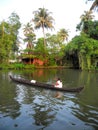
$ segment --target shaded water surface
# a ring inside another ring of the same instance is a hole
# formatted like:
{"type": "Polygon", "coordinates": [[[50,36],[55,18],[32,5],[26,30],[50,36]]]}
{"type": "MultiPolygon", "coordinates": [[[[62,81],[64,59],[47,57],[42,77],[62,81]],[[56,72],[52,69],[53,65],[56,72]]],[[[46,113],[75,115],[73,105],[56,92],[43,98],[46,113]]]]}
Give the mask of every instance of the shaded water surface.
{"type": "Polygon", "coordinates": [[[38,69],[34,71],[0,71],[0,130],[98,130],[98,73],[92,72],[82,72],[78,70],[58,69],[60,70],[54,69],[47,70],[38,69]],[[34,79],[38,81],[50,83],[54,83],[56,78],[59,77],[61,78],[64,85],[65,86],[69,88],[78,87],[82,85],[86,85],[85,86],[84,90],[79,93],[70,93],[62,92],[47,90],[41,88],[31,87],[29,86],[16,83],[10,80],[9,75],[9,74],[13,74],[15,76],[22,77],[30,79],[34,79]]]}

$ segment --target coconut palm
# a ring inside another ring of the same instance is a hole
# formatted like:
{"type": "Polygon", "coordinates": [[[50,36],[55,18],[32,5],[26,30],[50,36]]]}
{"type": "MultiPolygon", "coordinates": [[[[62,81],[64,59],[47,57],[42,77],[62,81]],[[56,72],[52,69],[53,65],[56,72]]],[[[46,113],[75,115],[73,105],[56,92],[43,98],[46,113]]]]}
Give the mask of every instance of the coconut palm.
{"type": "Polygon", "coordinates": [[[33,49],[33,46],[32,41],[36,40],[35,39],[35,36],[33,28],[31,23],[28,22],[25,26],[24,24],[23,32],[24,30],[24,34],[26,38],[23,40],[26,42],[28,42],[27,47],[27,49],[33,49]]]}
{"type": "Polygon", "coordinates": [[[90,10],[97,9],[98,9],[98,0],[86,0],[89,1],[94,1],[91,7],[90,6],[90,10]]]}
{"type": "Polygon", "coordinates": [[[82,22],[86,22],[92,20],[94,17],[94,15],[92,15],[92,11],[91,10],[89,11],[84,11],[84,14],[81,15],[80,18],[82,22]]]}
{"type": "Polygon", "coordinates": [[[81,30],[86,33],[89,27],[88,24],[89,26],[88,22],[89,24],[90,20],[91,22],[94,17],[94,15],[92,15],[92,11],[84,11],[84,15],[83,13],[80,17],[81,21],[77,26],[77,28],[76,26],[77,30],[81,30]]]}
{"type": "Polygon", "coordinates": [[[66,40],[67,42],[68,38],[69,34],[68,36],[68,30],[61,28],[63,29],[59,29],[61,30],[56,34],[59,36],[61,42],[64,42],[66,40]]]}
{"type": "Polygon", "coordinates": [[[53,25],[54,18],[53,20],[52,16],[50,16],[51,12],[48,12],[48,10],[44,8],[39,8],[38,11],[34,11],[33,14],[34,14],[34,18],[33,21],[35,25],[35,29],[43,28],[42,29],[44,37],[44,46],[46,46],[45,35],[44,28],[49,29],[53,29],[54,28],[53,25]]]}
{"type": "Polygon", "coordinates": [[[34,30],[31,23],[29,22],[25,25],[24,26],[23,30],[25,35],[26,35],[28,34],[33,32],[31,31],[35,31],[34,30]]]}

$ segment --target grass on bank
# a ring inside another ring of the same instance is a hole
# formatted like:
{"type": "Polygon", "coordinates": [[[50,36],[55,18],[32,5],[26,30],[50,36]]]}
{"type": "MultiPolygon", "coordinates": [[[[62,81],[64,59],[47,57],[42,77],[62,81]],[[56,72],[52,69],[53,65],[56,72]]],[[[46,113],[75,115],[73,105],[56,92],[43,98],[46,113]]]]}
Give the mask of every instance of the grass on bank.
{"type": "MultiPolygon", "coordinates": [[[[55,65],[45,66],[36,66],[32,64],[28,64],[18,63],[6,64],[2,63],[4,64],[0,64],[0,68],[1,70],[4,69],[12,69],[16,70],[29,69],[41,69],[46,68],[51,69],[58,68],[62,68],[71,69],[69,68],[73,69],[71,68],[75,69],[70,65],[60,66],[55,65]]],[[[93,71],[98,71],[98,67],[94,68],[90,68],[89,70],[87,69],[84,70],[93,71]]]]}

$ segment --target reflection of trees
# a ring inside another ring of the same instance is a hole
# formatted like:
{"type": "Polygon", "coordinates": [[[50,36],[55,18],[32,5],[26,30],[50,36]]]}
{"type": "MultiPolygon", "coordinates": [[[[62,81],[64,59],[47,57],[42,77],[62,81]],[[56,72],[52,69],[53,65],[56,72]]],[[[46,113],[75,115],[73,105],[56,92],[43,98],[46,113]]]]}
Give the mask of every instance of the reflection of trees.
{"type": "Polygon", "coordinates": [[[58,110],[59,108],[58,109],[57,104],[62,105],[60,98],[59,100],[56,100],[55,98],[55,94],[57,94],[57,92],[53,91],[55,92],[47,90],[40,88],[35,89],[37,88],[28,87],[23,85],[18,85],[17,83],[17,99],[20,104],[22,103],[23,104],[30,104],[30,107],[32,104],[32,108],[34,112],[34,114],[32,116],[33,119],[34,117],[35,121],[35,125],[43,127],[46,127],[54,121],[56,114],[53,109],[54,109],[58,110]]]}
{"type": "MultiPolygon", "coordinates": [[[[15,101],[12,103],[8,103],[10,104],[4,102],[4,104],[2,104],[0,103],[2,106],[1,108],[0,106],[0,109],[1,113],[5,116],[9,116],[14,119],[18,117],[20,115],[19,108],[19,104],[15,101]]],[[[9,102],[9,100],[7,101],[9,102]]]]}
{"type": "Polygon", "coordinates": [[[96,130],[97,130],[98,126],[98,108],[96,107],[92,107],[94,106],[87,105],[81,102],[78,102],[74,100],[75,104],[72,106],[71,107],[73,115],[75,115],[78,119],[82,120],[85,124],[85,125],[94,127],[96,130]],[[77,104],[79,105],[76,105],[77,104]]]}
{"type": "Polygon", "coordinates": [[[36,101],[37,97],[35,96],[36,97],[34,102],[36,103],[34,104],[33,108],[35,112],[35,115],[34,113],[33,117],[35,120],[35,124],[39,126],[43,126],[46,127],[53,122],[53,121],[55,117],[56,113],[53,112],[50,101],[50,100],[46,98],[48,97],[44,95],[47,95],[46,91],[43,92],[42,90],[41,95],[39,95],[39,99],[38,100],[40,101],[36,101]],[[42,95],[43,95],[41,99],[40,96],[42,95]]]}
{"type": "MultiPolygon", "coordinates": [[[[54,78],[56,75],[57,70],[55,69],[49,70],[51,69],[37,69],[33,70],[26,70],[24,71],[23,69],[21,73],[21,71],[19,72],[18,73],[18,77],[20,74],[20,77],[23,77],[29,79],[36,79],[34,80],[45,82],[49,80],[50,79],[54,79],[54,78]]],[[[15,76],[16,74],[17,72],[15,72],[15,76]]]]}
{"type": "Polygon", "coordinates": [[[58,104],[61,106],[62,106],[63,102],[61,102],[60,98],[59,100],[54,98],[53,98],[55,94],[56,93],[51,91],[45,90],[44,90],[40,93],[39,97],[38,95],[37,97],[35,93],[35,99],[33,103],[34,103],[33,110],[34,108],[35,113],[33,115],[34,120],[35,118],[35,123],[37,126],[41,126],[46,127],[50,125],[48,124],[53,124],[51,123],[55,120],[58,109],[59,111],[58,104]],[[54,110],[55,108],[55,112],[54,110]]]}
{"type": "Polygon", "coordinates": [[[55,113],[51,110],[53,109],[47,108],[46,104],[42,105],[35,104],[34,108],[35,112],[35,114],[33,116],[35,120],[35,124],[38,125],[42,125],[46,127],[47,126],[52,123],[55,117],[56,113],[55,113]]]}
{"type": "Polygon", "coordinates": [[[86,126],[91,126],[95,128],[97,130],[98,126],[97,123],[98,125],[98,96],[96,96],[98,92],[97,82],[98,84],[97,78],[98,74],[93,72],[91,73],[92,72],[82,71],[84,72],[80,72],[78,80],[79,85],[80,83],[84,83],[85,87],[83,91],[79,96],[78,94],[79,98],[78,96],[79,100],[77,101],[78,100],[74,100],[75,105],[72,105],[74,106],[70,108],[73,110],[73,114],[78,118],[84,122],[86,126]],[[79,105],[76,105],[77,104],[79,105]]]}
{"type": "Polygon", "coordinates": [[[11,86],[13,85],[9,84],[8,77],[7,76],[9,75],[3,74],[1,75],[0,76],[0,83],[1,81],[0,86],[0,112],[1,110],[0,114],[1,113],[5,116],[11,116],[9,117],[15,118],[19,116],[20,115],[19,108],[20,108],[19,104],[15,99],[16,95],[15,90],[15,86],[11,86]]]}
{"type": "Polygon", "coordinates": [[[31,104],[33,102],[34,98],[35,88],[29,87],[31,86],[26,86],[19,84],[17,84],[17,99],[20,104],[22,103],[23,104],[31,104]]]}
{"type": "Polygon", "coordinates": [[[49,80],[50,79],[54,79],[55,75],[57,70],[53,69],[51,72],[48,68],[47,70],[45,69],[39,69],[41,70],[37,70],[33,73],[33,77],[37,80],[41,81],[45,81],[45,82],[49,80]],[[39,77],[39,75],[41,71],[41,75],[39,77]]]}

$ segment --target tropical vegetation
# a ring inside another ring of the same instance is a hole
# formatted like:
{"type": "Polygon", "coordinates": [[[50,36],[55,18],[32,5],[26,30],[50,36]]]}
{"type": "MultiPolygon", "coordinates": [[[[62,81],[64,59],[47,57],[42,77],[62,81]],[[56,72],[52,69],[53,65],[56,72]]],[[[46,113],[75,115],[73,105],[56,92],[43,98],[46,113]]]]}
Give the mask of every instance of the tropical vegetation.
{"type": "Polygon", "coordinates": [[[0,26],[0,64],[5,63],[5,64],[8,63],[10,58],[11,58],[15,59],[15,55],[18,51],[19,47],[19,37],[18,37],[20,26],[21,28],[21,24],[19,20],[20,19],[18,15],[17,14],[13,12],[9,18],[8,17],[8,21],[1,21],[0,26]]]}
{"type": "Polygon", "coordinates": [[[95,16],[92,15],[92,11],[87,11],[87,12],[85,11],[83,15],[80,16],[81,20],[79,24],[78,24],[76,28],[80,31],[80,35],[79,36],[75,36],[72,40],[66,47],[65,50],[66,48],[66,57],[71,60],[74,67],[75,68],[79,68],[83,70],[86,69],[90,70],[93,69],[97,69],[98,65],[98,21],[93,21],[93,17],[95,16]]]}
{"type": "MultiPolygon", "coordinates": [[[[21,40],[19,36],[19,32],[21,27],[20,18],[14,11],[8,19],[8,21],[4,20],[0,22],[0,68],[6,68],[8,65],[8,68],[24,69],[25,68],[32,68],[36,67],[30,63],[30,65],[26,65],[19,61],[20,58],[29,57],[30,61],[35,57],[42,60],[43,61],[48,61],[43,65],[47,67],[52,66],[58,67],[57,66],[69,67],[76,68],[83,70],[94,70],[98,69],[98,21],[94,20],[93,9],[98,7],[98,0],[93,1],[93,3],[89,11],[85,11],[83,12],[85,13],[80,16],[80,23],[77,24],[76,29],[79,33],[79,34],[71,39],[71,41],[68,41],[69,33],[68,29],[63,28],[59,29],[57,33],[53,34],[47,33],[45,33],[45,29],[54,29],[54,20],[51,12],[44,8],[40,8],[36,11],[33,12],[33,19],[28,22],[28,23],[24,25],[23,30],[24,37],[22,39],[24,44],[25,43],[26,43],[26,47],[25,49],[21,51],[19,46],[21,42],[21,40]],[[38,38],[36,36],[35,30],[42,28],[43,36],[38,38]]],[[[91,0],[86,0],[89,1],[91,0]]]]}
{"type": "Polygon", "coordinates": [[[50,14],[52,13],[48,11],[48,9],[43,8],[39,8],[38,10],[33,12],[34,16],[33,21],[35,25],[35,29],[43,28],[42,29],[44,37],[44,47],[46,47],[45,34],[45,29],[44,31],[45,27],[47,29],[53,29],[54,27],[53,28],[53,23],[54,19],[53,18],[50,14]]]}

